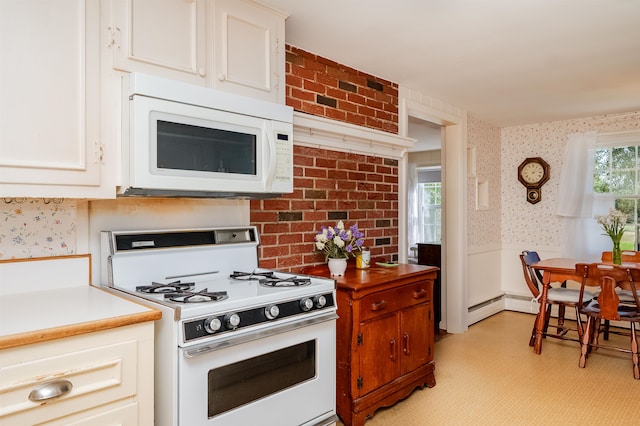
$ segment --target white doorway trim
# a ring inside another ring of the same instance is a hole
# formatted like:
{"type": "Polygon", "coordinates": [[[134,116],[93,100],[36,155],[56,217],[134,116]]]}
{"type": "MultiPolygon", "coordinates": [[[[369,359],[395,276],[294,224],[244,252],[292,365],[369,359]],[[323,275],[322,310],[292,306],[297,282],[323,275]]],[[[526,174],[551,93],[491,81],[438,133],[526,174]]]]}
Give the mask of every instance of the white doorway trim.
{"type": "MultiPolygon", "coordinates": [[[[467,192],[466,177],[467,165],[466,132],[467,120],[466,111],[442,103],[406,88],[399,87],[399,135],[408,136],[408,117],[411,116],[443,126],[443,141],[442,146],[443,198],[442,261],[443,269],[441,277],[443,298],[441,327],[452,333],[463,333],[468,327],[467,312],[467,192]]],[[[408,162],[406,154],[399,162],[398,237],[399,261],[407,263],[407,178],[408,162]]]]}

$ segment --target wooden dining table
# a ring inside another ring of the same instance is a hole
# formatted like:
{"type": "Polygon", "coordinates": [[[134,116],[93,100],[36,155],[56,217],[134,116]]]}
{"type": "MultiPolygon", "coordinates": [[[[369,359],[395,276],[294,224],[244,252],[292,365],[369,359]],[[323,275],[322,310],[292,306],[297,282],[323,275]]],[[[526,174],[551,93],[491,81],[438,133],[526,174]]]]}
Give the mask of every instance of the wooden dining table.
{"type": "MultiPolygon", "coordinates": [[[[535,332],[534,351],[537,355],[541,353],[545,319],[545,310],[548,292],[551,283],[556,282],[562,282],[566,280],[571,280],[580,283],[582,280],[582,276],[576,272],[576,264],[581,263],[591,263],[593,262],[569,258],[551,258],[542,260],[531,265],[532,268],[541,271],[543,276],[541,293],[539,299],[540,309],[535,326],[535,332]]],[[[630,262],[623,262],[621,266],[625,266],[636,268],[640,268],[640,263],[630,262]]],[[[608,258],[605,252],[602,257],[602,263],[612,263],[610,256],[608,258]]]]}
{"type": "Polygon", "coordinates": [[[571,280],[581,282],[582,278],[576,271],[575,267],[577,263],[585,263],[577,259],[565,258],[548,258],[540,261],[531,265],[531,267],[542,272],[543,277],[542,282],[542,287],[539,300],[540,312],[537,318],[535,326],[535,333],[534,352],[540,355],[542,348],[542,343],[545,320],[545,310],[549,285],[553,282],[562,282],[566,280],[571,280]]]}

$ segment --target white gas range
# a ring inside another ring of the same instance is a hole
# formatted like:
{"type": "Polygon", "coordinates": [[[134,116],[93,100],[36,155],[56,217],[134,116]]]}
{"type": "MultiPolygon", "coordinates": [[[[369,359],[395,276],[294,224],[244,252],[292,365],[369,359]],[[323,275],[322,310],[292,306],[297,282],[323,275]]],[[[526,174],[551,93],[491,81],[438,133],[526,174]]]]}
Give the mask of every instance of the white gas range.
{"type": "Polygon", "coordinates": [[[258,268],[257,249],[260,237],[254,226],[183,230],[137,231],[106,231],[102,233],[103,284],[110,289],[162,311],[164,316],[156,325],[155,362],[155,425],[180,425],[184,426],[257,424],[266,425],[328,425],[335,423],[335,323],[336,317],[335,282],[330,279],[297,275],[258,268]]]}

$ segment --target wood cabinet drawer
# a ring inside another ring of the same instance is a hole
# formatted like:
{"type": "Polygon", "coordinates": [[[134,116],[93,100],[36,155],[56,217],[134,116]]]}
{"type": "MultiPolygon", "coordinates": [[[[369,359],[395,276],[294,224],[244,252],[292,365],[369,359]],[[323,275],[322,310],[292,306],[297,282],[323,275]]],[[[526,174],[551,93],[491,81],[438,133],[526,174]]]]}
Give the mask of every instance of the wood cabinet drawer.
{"type": "Polygon", "coordinates": [[[113,401],[135,396],[137,391],[137,374],[138,344],[137,340],[113,341],[99,332],[88,335],[31,345],[11,351],[23,356],[20,362],[9,365],[0,364],[0,424],[34,424],[49,421],[113,401]],[[66,389],[60,396],[34,401],[29,398],[31,391],[38,387],[47,384],[50,390],[64,381],[68,381],[66,389]]]}
{"type": "Polygon", "coordinates": [[[362,322],[372,318],[396,311],[403,308],[429,301],[431,297],[428,280],[392,289],[371,294],[362,298],[360,302],[361,306],[360,313],[360,318],[362,322]]]}

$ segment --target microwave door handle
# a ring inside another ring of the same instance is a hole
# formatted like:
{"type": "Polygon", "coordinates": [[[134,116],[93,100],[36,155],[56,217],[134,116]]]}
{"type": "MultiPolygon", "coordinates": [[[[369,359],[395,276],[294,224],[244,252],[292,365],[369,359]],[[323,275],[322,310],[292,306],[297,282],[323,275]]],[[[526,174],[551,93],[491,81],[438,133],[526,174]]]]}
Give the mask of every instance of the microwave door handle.
{"type": "Polygon", "coordinates": [[[268,142],[268,160],[269,168],[265,183],[267,191],[271,189],[273,180],[275,176],[275,172],[277,160],[276,146],[275,141],[273,129],[266,122],[263,129],[263,130],[268,142]]]}

